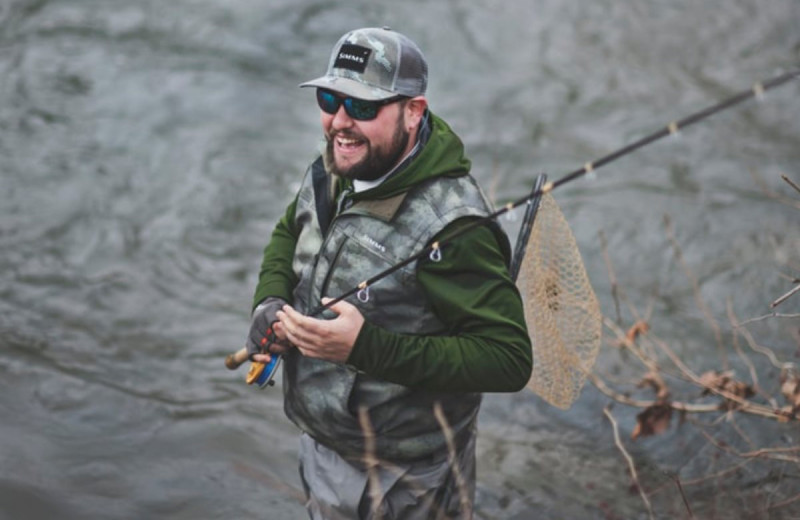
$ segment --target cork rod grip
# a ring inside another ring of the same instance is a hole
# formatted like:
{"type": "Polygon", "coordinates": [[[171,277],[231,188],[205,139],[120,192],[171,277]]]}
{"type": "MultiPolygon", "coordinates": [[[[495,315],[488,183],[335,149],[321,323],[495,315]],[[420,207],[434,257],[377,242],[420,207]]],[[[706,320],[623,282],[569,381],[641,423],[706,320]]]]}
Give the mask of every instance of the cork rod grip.
{"type": "Polygon", "coordinates": [[[246,348],[243,348],[233,353],[228,355],[225,360],[225,366],[230,370],[234,370],[236,369],[249,359],[248,353],[246,348]]]}

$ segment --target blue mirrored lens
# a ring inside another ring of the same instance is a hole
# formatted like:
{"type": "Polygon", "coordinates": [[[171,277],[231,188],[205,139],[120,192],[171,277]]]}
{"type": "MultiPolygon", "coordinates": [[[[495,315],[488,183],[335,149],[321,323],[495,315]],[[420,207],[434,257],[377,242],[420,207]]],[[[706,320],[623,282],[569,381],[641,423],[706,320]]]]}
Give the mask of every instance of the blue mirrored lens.
{"type": "Polygon", "coordinates": [[[341,103],[339,98],[332,93],[324,90],[318,89],[317,92],[317,98],[319,107],[325,112],[329,114],[335,114],[338,110],[341,103]]]}
{"type": "Polygon", "coordinates": [[[370,120],[376,118],[380,104],[376,102],[350,98],[346,98],[344,102],[346,111],[353,119],[362,120],[370,120]]]}
{"type": "Polygon", "coordinates": [[[317,98],[319,107],[325,112],[332,115],[337,113],[343,103],[347,115],[353,119],[358,120],[370,120],[376,118],[379,108],[386,102],[378,102],[359,99],[348,97],[343,98],[330,91],[321,89],[317,89],[317,98]]]}

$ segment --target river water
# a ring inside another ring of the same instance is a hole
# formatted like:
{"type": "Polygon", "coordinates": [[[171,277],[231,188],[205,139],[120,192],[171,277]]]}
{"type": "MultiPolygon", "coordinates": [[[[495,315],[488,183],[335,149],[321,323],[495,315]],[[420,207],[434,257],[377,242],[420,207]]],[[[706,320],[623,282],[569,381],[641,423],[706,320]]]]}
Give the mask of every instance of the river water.
{"type": "MultiPolygon", "coordinates": [[[[243,373],[224,370],[222,358],[243,343],[262,248],[321,138],[313,94],[295,85],[323,72],[332,45],[344,31],[358,26],[389,25],[415,38],[429,58],[431,107],[462,135],[479,178],[499,204],[520,196],[543,170],[554,179],[645,134],[800,63],[800,3],[795,0],[499,1],[326,2],[305,0],[137,0],[0,0],[0,517],[12,519],[251,518],[304,518],[296,461],[297,431],[284,416],[278,390],[259,391],[243,384],[243,373]]],[[[796,81],[616,163],[554,193],[575,233],[605,315],[617,319],[600,237],[602,231],[625,301],[643,315],[650,310],[652,331],[677,349],[698,371],[721,367],[712,333],[666,235],[663,220],[667,214],[711,316],[728,326],[726,302],[740,319],[762,316],[800,273],[800,210],[767,196],[761,186],[799,200],[780,175],[800,181],[800,84],[796,81]]],[[[609,400],[588,384],[570,411],[555,410],[530,392],[487,396],[481,415],[477,518],[647,518],[646,509],[631,482],[602,409],[609,400]]],[[[687,481],[735,465],[688,425],[674,426],[665,435],[630,441],[636,409],[613,408],[624,440],[649,488],[659,518],[687,517],[675,480],[687,481]]],[[[684,487],[697,518],[797,518],[800,503],[764,511],[800,490],[797,466],[751,465],[729,477],[684,487]]],[[[798,318],[773,318],[754,322],[750,330],[784,360],[798,357],[798,318]]],[[[800,437],[796,426],[741,418],[738,426],[758,446],[795,447],[800,437]]],[[[636,374],[625,355],[606,344],[596,369],[629,390],[636,374]]],[[[755,356],[766,391],[775,392],[778,376],[762,356],[755,356]]],[[[778,308],[785,315],[800,311],[800,296],[778,308]]],[[[634,312],[622,304],[622,324],[631,325],[634,312]]],[[[703,417],[709,432],[722,426],[703,417]]]]}

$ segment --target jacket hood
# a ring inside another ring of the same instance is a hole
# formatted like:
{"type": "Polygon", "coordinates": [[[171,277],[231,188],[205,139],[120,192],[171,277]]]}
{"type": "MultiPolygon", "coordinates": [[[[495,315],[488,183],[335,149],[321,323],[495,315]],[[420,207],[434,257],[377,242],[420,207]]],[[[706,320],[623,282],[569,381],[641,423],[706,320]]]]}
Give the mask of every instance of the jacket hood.
{"type": "Polygon", "coordinates": [[[466,158],[463,143],[444,120],[429,112],[431,131],[430,137],[424,147],[406,168],[397,172],[376,187],[353,195],[353,200],[357,200],[363,197],[367,198],[388,198],[407,191],[420,183],[429,179],[442,176],[451,177],[456,177],[468,174],[471,166],[470,160],[466,158]]]}

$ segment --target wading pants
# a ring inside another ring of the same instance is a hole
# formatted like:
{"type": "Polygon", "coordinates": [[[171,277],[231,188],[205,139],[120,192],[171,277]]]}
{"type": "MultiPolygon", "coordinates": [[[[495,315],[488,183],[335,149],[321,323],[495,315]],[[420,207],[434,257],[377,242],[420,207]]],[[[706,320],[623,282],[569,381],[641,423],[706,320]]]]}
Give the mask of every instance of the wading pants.
{"type": "Polygon", "coordinates": [[[302,434],[300,441],[300,474],[308,500],[306,506],[312,520],[386,520],[471,519],[475,490],[475,451],[476,431],[474,425],[461,450],[455,454],[457,471],[453,471],[446,452],[427,459],[410,463],[393,463],[380,460],[371,477],[365,465],[346,461],[335,452],[320,444],[307,434],[302,434]]]}

